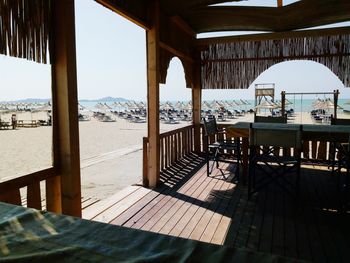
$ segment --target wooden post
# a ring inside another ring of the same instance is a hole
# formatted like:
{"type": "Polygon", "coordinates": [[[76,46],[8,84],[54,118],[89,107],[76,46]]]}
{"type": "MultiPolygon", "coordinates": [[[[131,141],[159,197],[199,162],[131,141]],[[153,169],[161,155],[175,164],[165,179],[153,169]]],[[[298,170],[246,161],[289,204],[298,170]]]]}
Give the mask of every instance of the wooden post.
{"type": "Polygon", "coordinates": [[[195,81],[194,86],[192,90],[192,115],[194,127],[194,152],[198,154],[201,152],[200,138],[200,134],[201,112],[201,97],[202,93],[201,91],[200,70],[200,63],[195,63],[195,81]]]}
{"type": "Polygon", "coordinates": [[[337,118],[338,104],[339,90],[335,90],[334,93],[334,114],[333,116],[335,120],[337,118]]]}
{"type": "Polygon", "coordinates": [[[147,89],[148,111],[148,137],[149,141],[148,154],[148,179],[149,187],[153,188],[157,185],[159,178],[160,170],[159,166],[160,160],[159,154],[160,150],[159,133],[159,82],[160,78],[159,47],[159,0],[153,0],[149,6],[150,10],[149,10],[151,26],[149,30],[146,31],[147,45],[147,69],[148,85],[147,89]]]}
{"type": "MultiPolygon", "coordinates": [[[[76,68],[75,29],[74,0],[54,0],[52,3],[52,31],[51,48],[50,52],[52,65],[52,90],[54,153],[54,166],[61,178],[61,195],[62,213],[64,214],[81,217],[81,191],[79,143],[77,85],[76,68]]],[[[59,183],[56,182],[56,186],[50,185],[51,188],[54,187],[56,192],[60,191],[59,183]]],[[[58,204],[50,204],[54,207],[58,204]]]]}
{"type": "Polygon", "coordinates": [[[285,115],[285,91],[282,91],[281,94],[281,114],[283,118],[285,115]]]}
{"type": "Polygon", "coordinates": [[[192,91],[193,111],[192,116],[193,114],[194,134],[194,152],[197,154],[201,153],[201,104],[201,89],[197,88],[193,88],[192,91]]]}
{"type": "Polygon", "coordinates": [[[277,0],[277,5],[278,7],[282,7],[283,5],[283,0],[277,0]]]}

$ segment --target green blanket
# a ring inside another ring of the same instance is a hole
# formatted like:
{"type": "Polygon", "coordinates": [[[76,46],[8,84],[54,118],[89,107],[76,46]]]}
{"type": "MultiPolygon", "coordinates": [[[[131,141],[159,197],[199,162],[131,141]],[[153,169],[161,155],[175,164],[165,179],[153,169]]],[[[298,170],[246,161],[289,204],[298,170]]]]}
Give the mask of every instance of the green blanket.
{"type": "Polygon", "coordinates": [[[0,202],[0,262],[278,262],[293,261],[293,260],[267,254],[215,245],[137,230],[65,216],[7,204],[0,202]]]}

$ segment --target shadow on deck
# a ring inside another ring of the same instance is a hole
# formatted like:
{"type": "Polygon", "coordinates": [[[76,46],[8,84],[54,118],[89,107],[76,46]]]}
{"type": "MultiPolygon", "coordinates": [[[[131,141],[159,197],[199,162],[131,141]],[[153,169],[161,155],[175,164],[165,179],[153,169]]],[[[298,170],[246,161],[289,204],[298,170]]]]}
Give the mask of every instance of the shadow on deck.
{"type": "Polygon", "coordinates": [[[223,180],[218,170],[214,170],[213,177],[207,177],[203,158],[194,155],[188,157],[169,169],[161,175],[162,184],[156,189],[152,190],[137,186],[132,186],[106,200],[99,201],[98,206],[91,206],[83,211],[83,218],[154,232],[212,243],[238,247],[290,257],[319,262],[349,262],[350,256],[350,213],[337,213],[339,197],[336,193],[336,178],[327,170],[322,167],[306,166],[302,167],[300,198],[297,202],[274,185],[271,185],[248,200],[246,186],[223,180]]]}

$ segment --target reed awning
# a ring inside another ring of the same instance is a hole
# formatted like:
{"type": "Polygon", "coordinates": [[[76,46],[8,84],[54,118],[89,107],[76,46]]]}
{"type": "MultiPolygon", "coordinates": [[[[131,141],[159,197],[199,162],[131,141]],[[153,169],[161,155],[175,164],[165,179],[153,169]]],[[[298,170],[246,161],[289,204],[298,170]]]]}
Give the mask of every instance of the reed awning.
{"type": "Polygon", "coordinates": [[[51,0],[0,0],[0,54],[21,58],[23,58],[41,63],[48,63],[49,59],[49,52],[50,18],[51,0]]]}
{"type": "MultiPolygon", "coordinates": [[[[344,28],[338,29],[339,33],[335,30],[328,34],[317,36],[281,36],[276,34],[266,35],[265,39],[255,40],[245,40],[239,37],[226,41],[222,41],[218,38],[217,43],[213,42],[201,48],[201,71],[202,89],[247,89],[259,75],[273,65],[284,61],[297,60],[311,60],[322,64],[329,68],[334,74],[338,76],[345,86],[350,86],[350,28],[344,28]]],[[[318,33],[327,33],[327,29],[318,33]]],[[[254,35],[246,38],[254,39],[254,35]]]]}

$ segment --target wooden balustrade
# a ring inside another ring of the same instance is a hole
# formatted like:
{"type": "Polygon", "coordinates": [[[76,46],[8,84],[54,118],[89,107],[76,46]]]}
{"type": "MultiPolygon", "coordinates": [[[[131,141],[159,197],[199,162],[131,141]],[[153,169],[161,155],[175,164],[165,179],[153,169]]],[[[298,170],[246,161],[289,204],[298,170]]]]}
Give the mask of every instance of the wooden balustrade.
{"type": "MultiPolygon", "coordinates": [[[[180,160],[185,156],[190,153],[194,152],[194,125],[190,125],[185,127],[163,133],[160,134],[160,171],[164,170],[171,166],[180,160]]],[[[143,184],[147,186],[148,184],[147,173],[148,151],[148,138],[144,136],[143,141],[143,184]]]]}
{"type": "Polygon", "coordinates": [[[56,203],[60,203],[60,199],[61,195],[57,190],[57,178],[60,179],[54,168],[49,168],[44,170],[30,174],[5,181],[0,183],[0,201],[1,201],[17,205],[26,205],[27,207],[39,209],[39,210],[43,209],[42,204],[42,200],[45,200],[45,206],[47,211],[60,212],[60,206],[56,203]],[[40,184],[41,182],[45,182],[46,186],[46,197],[42,198],[40,184]]]}
{"type": "MultiPolygon", "coordinates": [[[[194,125],[190,125],[185,127],[160,134],[160,172],[170,167],[177,162],[187,154],[194,152],[194,125]]],[[[330,153],[332,150],[332,144],[328,141],[317,140],[316,138],[304,138],[303,144],[302,159],[305,161],[320,162],[329,163],[333,157],[330,153]]],[[[143,143],[143,182],[146,187],[148,185],[147,172],[148,138],[144,136],[143,143]]],[[[219,139],[231,139],[226,137],[228,135],[220,134],[208,137],[208,142],[203,131],[203,126],[201,126],[201,151],[205,152],[207,142],[211,143],[219,139]]],[[[275,151],[275,154],[287,156],[289,155],[293,155],[293,149],[281,149],[275,151]]],[[[246,144],[248,144],[248,138],[244,137],[236,137],[233,139],[242,141],[246,140],[246,144]]],[[[219,129],[227,128],[231,124],[218,124],[219,129]]],[[[247,160],[243,160],[245,166],[247,166],[247,160]]],[[[248,149],[243,149],[241,150],[248,153],[248,149]]],[[[247,145],[243,145],[243,147],[247,147],[247,145]]]]}

